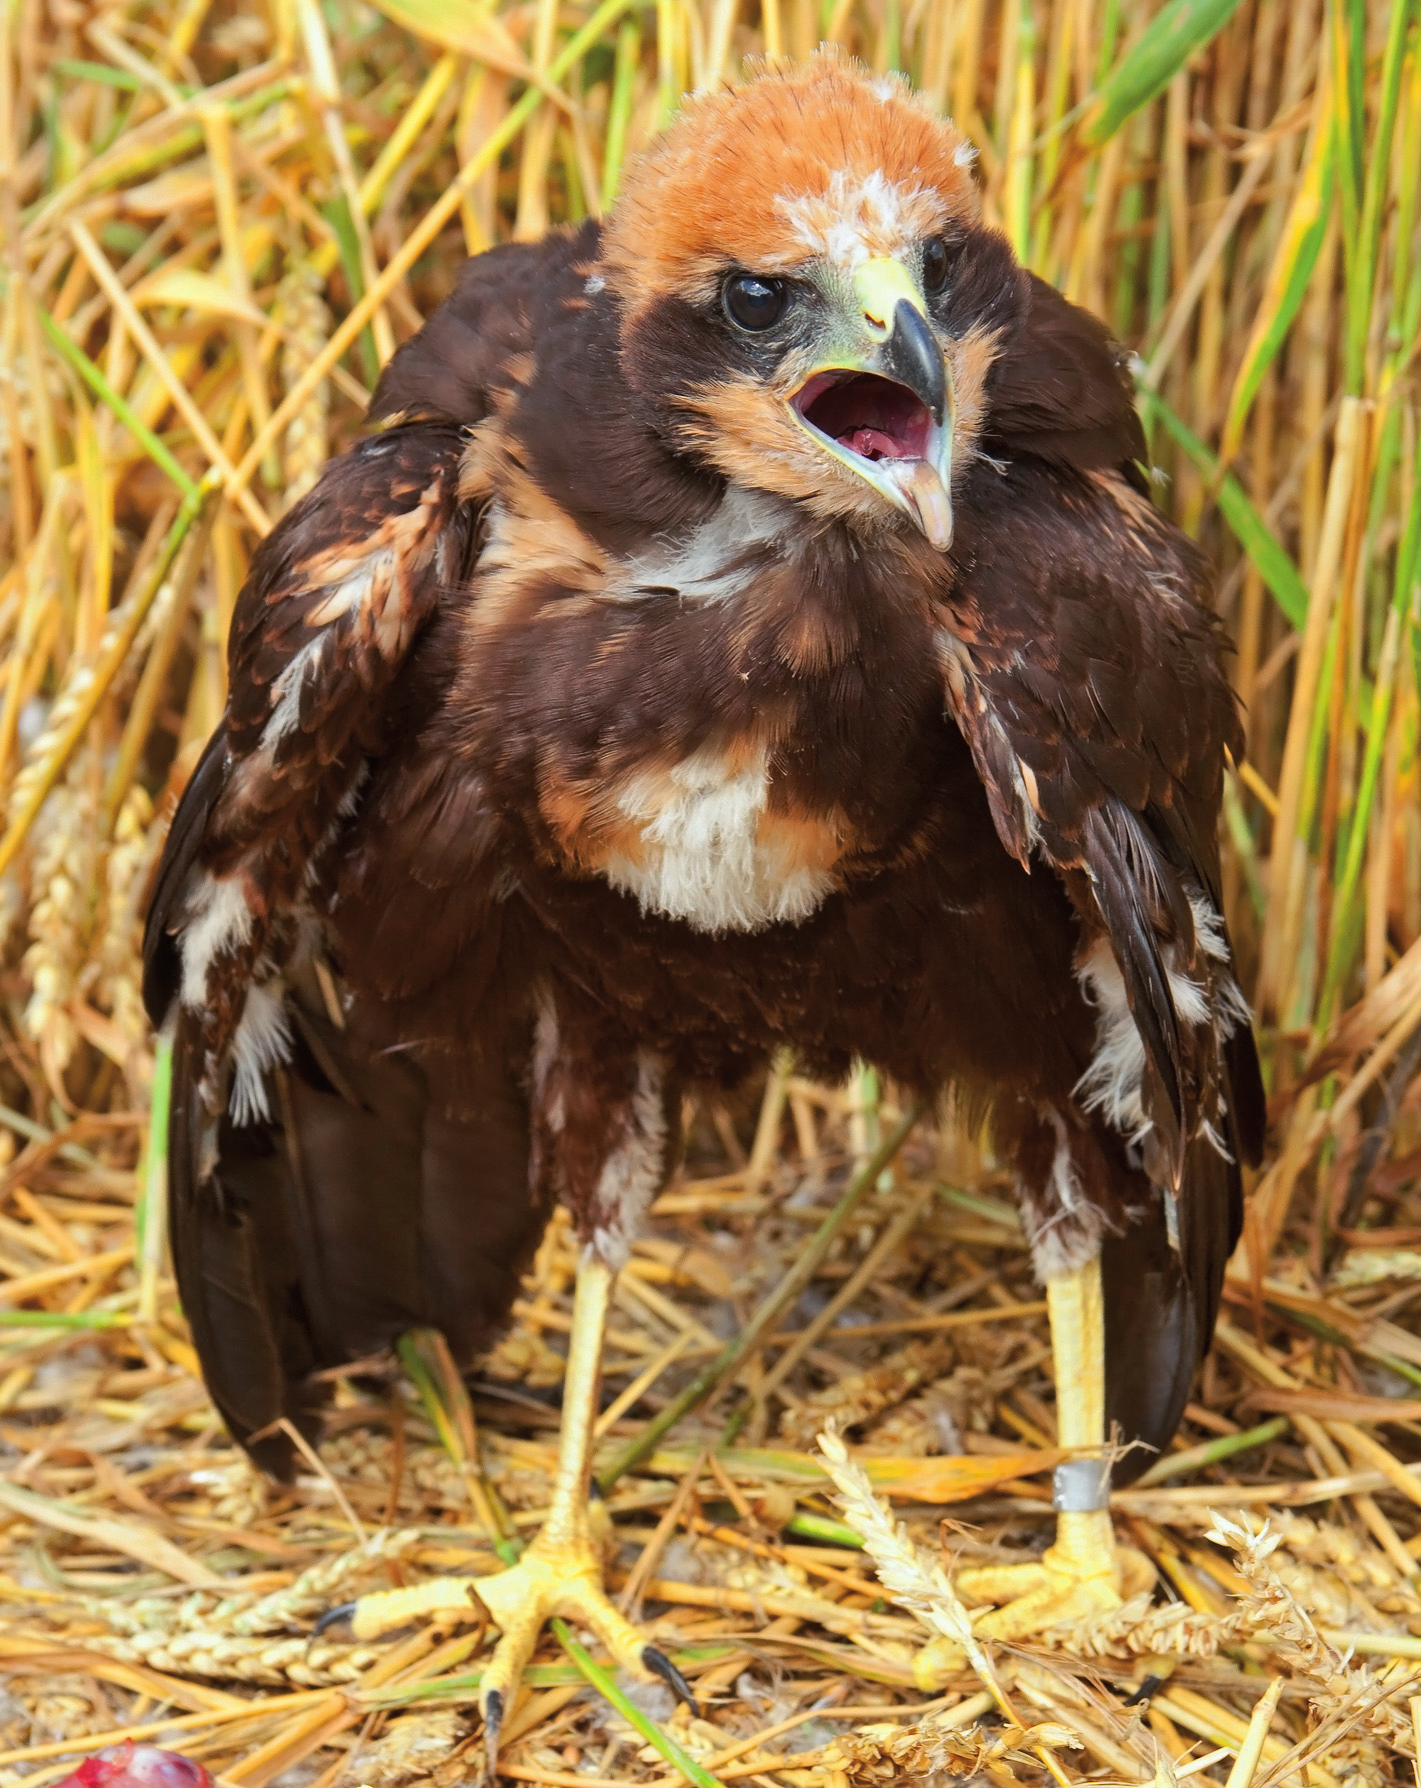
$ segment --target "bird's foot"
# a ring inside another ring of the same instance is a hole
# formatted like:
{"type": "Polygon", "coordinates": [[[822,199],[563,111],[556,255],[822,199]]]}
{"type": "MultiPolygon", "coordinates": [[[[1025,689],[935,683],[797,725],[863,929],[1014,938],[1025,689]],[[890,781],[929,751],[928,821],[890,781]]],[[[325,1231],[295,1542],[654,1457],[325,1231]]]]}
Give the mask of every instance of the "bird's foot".
{"type": "Polygon", "coordinates": [[[355,1638],[368,1639],[432,1614],[457,1611],[474,1620],[484,1610],[501,1635],[483,1674],[479,1693],[490,1772],[497,1757],[499,1733],[545,1622],[557,1616],[592,1632],[619,1666],[641,1681],[662,1681],[695,1709],[694,1694],[677,1668],[632,1625],[609,1600],[603,1586],[601,1562],[586,1528],[559,1539],[541,1532],[516,1564],[488,1578],[440,1578],[409,1588],[372,1593],[349,1605],[346,1615],[355,1638]]]}
{"type": "MultiPolygon", "coordinates": [[[[1081,1546],[1076,1535],[1060,1534],[1056,1543],[1033,1563],[963,1569],[953,1575],[954,1586],[971,1602],[996,1605],[972,1615],[973,1632],[979,1638],[1012,1641],[1058,1628],[1087,1625],[1118,1610],[1128,1601],[1152,1588],[1156,1571],[1147,1556],[1133,1548],[1116,1546],[1111,1536],[1081,1546]]],[[[939,1687],[965,1666],[965,1655],[952,1641],[932,1640],[914,1659],[914,1677],[921,1688],[939,1687]]]]}

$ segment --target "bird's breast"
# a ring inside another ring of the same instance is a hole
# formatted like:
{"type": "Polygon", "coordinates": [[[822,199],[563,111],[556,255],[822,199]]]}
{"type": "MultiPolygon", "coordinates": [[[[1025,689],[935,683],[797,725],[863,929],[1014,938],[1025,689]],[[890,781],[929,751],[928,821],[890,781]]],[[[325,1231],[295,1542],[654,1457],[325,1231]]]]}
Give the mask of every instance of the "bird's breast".
{"type": "Polygon", "coordinates": [[[679,920],[705,934],[748,933],[807,919],[839,884],[836,868],[848,844],[842,814],[810,812],[774,774],[767,749],[743,745],[722,750],[704,749],[674,762],[638,769],[618,779],[594,801],[579,800],[569,790],[543,804],[564,852],[585,873],[595,874],[638,901],[644,911],[679,920]]]}
{"type": "MultiPolygon", "coordinates": [[[[783,506],[732,491],[715,515],[686,540],[650,547],[587,585],[582,573],[595,554],[564,543],[532,564],[522,551],[499,558],[491,544],[482,559],[457,702],[485,759],[502,764],[502,805],[527,814],[535,848],[547,866],[580,879],[599,878],[652,913],[707,935],[748,934],[804,922],[847,883],[900,858],[919,828],[942,720],[941,680],[931,652],[932,609],[897,564],[786,542],[783,506]]],[[[499,523],[498,541],[511,539],[511,508],[499,523]]]]}

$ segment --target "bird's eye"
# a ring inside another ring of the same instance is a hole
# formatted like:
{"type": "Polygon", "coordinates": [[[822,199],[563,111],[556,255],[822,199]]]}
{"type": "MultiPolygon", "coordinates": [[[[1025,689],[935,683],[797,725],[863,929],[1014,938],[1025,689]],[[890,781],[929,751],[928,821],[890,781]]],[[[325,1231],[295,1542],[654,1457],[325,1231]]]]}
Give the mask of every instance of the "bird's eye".
{"type": "Polygon", "coordinates": [[[784,281],[759,277],[752,274],[735,274],[726,279],[721,298],[727,314],[740,328],[754,332],[766,330],[779,320],[786,306],[788,294],[784,281]]]}
{"type": "Polygon", "coordinates": [[[936,294],[942,291],[947,281],[951,263],[951,255],[947,244],[939,237],[925,243],[922,261],[922,276],[925,293],[936,294]]]}

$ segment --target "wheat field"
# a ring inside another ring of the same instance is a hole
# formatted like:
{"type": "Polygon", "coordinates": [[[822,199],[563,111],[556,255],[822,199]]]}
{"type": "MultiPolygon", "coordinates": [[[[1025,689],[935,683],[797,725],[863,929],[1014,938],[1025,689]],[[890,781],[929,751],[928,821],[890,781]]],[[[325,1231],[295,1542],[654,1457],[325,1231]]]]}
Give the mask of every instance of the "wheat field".
{"type": "Polygon", "coordinates": [[[162,1151],[148,1136],[166,1078],[138,998],[142,908],[174,801],[225,701],[224,636],[253,548],[357,431],[381,365],[450,289],[463,255],[609,208],[623,168],[689,91],[735,77],[747,56],[802,58],[825,40],[924,89],[977,144],[983,208],[1029,266],[1102,315],[1132,350],[1160,504],[1211,554],[1249,736],[1224,796],[1226,901],[1263,1052],[1272,1124],[1215,1345],[1176,1447],[1114,1502],[1121,1526],[1160,1571],[1152,1606],[1045,1648],[1002,1649],[947,1685],[916,1689],[910,1662],[926,1631],[959,1617],[939,1565],[1044,1539],[1055,1436],[1043,1310],[991,1140],[912,1114],[866,1070],[829,1089],[780,1064],[741,1104],[695,1111],[688,1157],[620,1286],[606,1362],[611,1577],[696,1684],[700,1714],[629,1694],[576,1645],[548,1635],[505,1731],[501,1777],[548,1784],[757,1782],[831,1788],[895,1781],[1410,1784],[1421,1731],[1421,600],[1421,4],[1378,0],[553,0],[0,0],[0,1784],[58,1782],[91,1746],[134,1733],[202,1758],[221,1783],[296,1788],[476,1779],[479,1630],[446,1625],[374,1648],[310,1634],[331,1601],[423,1570],[487,1568],[498,1533],[531,1529],[545,1505],[574,1257],[567,1229],[553,1224],[504,1339],[466,1390],[432,1336],[413,1336],[388,1370],[336,1380],[329,1441],[290,1490],[257,1479],[206,1404],[164,1252],[162,1151]],[[831,1484],[814,1443],[834,1417],[869,1475],[831,1484]],[[884,1598],[872,1564],[917,1587],[921,1618],[884,1598]],[[773,1289],[800,1262],[798,1328],[773,1289]]]}

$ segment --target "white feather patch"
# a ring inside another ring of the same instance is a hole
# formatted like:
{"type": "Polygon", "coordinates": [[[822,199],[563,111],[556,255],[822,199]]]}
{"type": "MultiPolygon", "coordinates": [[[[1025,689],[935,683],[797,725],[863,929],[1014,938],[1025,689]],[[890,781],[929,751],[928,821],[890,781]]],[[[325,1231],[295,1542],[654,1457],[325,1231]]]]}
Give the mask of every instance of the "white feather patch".
{"type": "Polygon", "coordinates": [[[253,984],[247,989],[242,1016],[232,1041],[233,1080],[228,1102],[229,1114],[236,1125],[270,1121],[271,1114],[265,1081],[266,1072],[290,1058],[291,1038],[285,1003],[285,986],[280,976],[266,982],[253,984]]]}
{"type": "MultiPolygon", "coordinates": [[[[393,581],[397,562],[394,546],[384,545],[338,561],[328,568],[329,581],[324,585],[326,592],[307,617],[307,626],[324,627],[346,618],[355,611],[369,607],[378,597],[381,607],[393,581]]],[[[399,518],[407,528],[417,517],[418,510],[399,518]]]]}
{"type": "Polygon", "coordinates": [[[593,1233],[592,1248],[603,1261],[617,1271],[626,1264],[631,1242],[639,1232],[651,1203],[661,1186],[666,1170],[667,1131],[662,1068],[658,1060],[646,1052],[637,1053],[637,1084],[631,1102],[631,1121],[628,1133],[604,1163],[593,1202],[602,1219],[593,1233]]]}
{"type": "MultiPolygon", "coordinates": [[[[1144,1046],[1130,1008],[1122,974],[1108,939],[1101,937],[1077,964],[1077,975],[1089,1002],[1097,1009],[1096,1044],[1092,1060],[1074,1090],[1086,1109],[1101,1113],[1110,1124],[1134,1144],[1140,1143],[1153,1127],[1143,1107],[1144,1046]]],[[[1215,968],[1207,986],[1182,971],[1176,948],[1165,952],[1164,967],[1178,1022],[1199,1028],[1211,1025],[1220,1044],[1250,1019],[1249,1009],[1234,977],[1228,970],[1229,954],[1221,917],[1200,891],[1194,888],[1188,895],[1200,952],[1215,968]]],[[[1199,1131],[1225,1160],[1229,1158],[1224,1142],[1208,1117],[1200,1121],[1199,1131]]]]}
{"type": "Polygon", "coordinates": [[[769,781],[764,754],[737,773],[712,754],[698,754],[671,769],[669,794],[663,777],[636,777],[624,789],[617,805],[625,816],[638,824],[642,846],[639,861],[618,853],[607,859],[605,873],[612,886],[637,898],[644,910],[682,920],[704,933],[753,932],[776,923],[800,923],[814,912],[834,887],[828,871],[788,867],[782,849],[760,840],[760,821],[766,807],[769,781]]]}
{"type": "Polygon", "coordinates": [[[565,1128],[566,1118],[564,1099],[561,1090],[549,1099],[546,1090],[558,1061],[560,1039],[556,1008],[550,993],[544,988],[538,998],[530,1076],[535,1102],[541,1109],[549,1130],[559,1136],[565,1128]]]}
{"type": "Polygon", "coordinates": [[[786,533],[794,519],[789,505],[777,497],[730,484],[715,512],[680,541],[661,542],[617,569],[606,585],[606,594],[618,600],[645,600],[649,591],[674,590],[684,599],[699,602],[723,601],[742,593],[753,580],[743,561],[756,547],[773,543],[786,533]]]}
{"type": "Polygon", "coordinates": [[[261,744],[267,753],[273,752],[278,742],[298,727],[300,718],[300,703],[308,668],[320,654],[324,636],[319,634],[296,653],[272,684],[273,707],[262,733],[261,744]]]}
{"type": "Polygon", "coordinates": [[[797,242],[850,274],[870,257],[903,255],[942,224],[942,201],[923,185],[906,186],[891,180],[878,168],[859,181],[851,181],[847,171],[835,170],[824,192],[777,196],[774,210],[784,218],[797,242]]]}
{"type": "Polygon", "coordinates": [[[1059,1113],[1047,1108],[1041,1113],[1055,1131],[1056,1143],[1047,1195],[1024,1185],[1019,1187],[1024,1223],[1028,1236],[1036,1275],[1043,1281],[1077,1271],[1099,1252],[1102,1237],[1109,1226],[1103,1211],[1084,1194],[1071,1152],[1068,1127],[1059,1113]]]}
{"type": "Polygon", "coordinates": [[[181,994],[183,1006],[192,1011],[202,1011],[207,1004],[209,971],[220,956],[239,950],[250,940],[253,920],[240,876],[218,878],[200,871],[186,900],[186,920],[179,938],[183,968],[181,994]]]}
{"type": "Polygon", "coordinates": [[[1152,1127],[1143,1110],[1142,1092],[1145,1052],[1127,997],[1124,980],[1108,940],[1102,936],[1076,969],[1089,1002],[1097,1008],[1096,1047],[1089,1066],[1074,1090],[1086,1109],[1098,1112],[1131,1142],[1139,1143],[1152,1127]]]}

